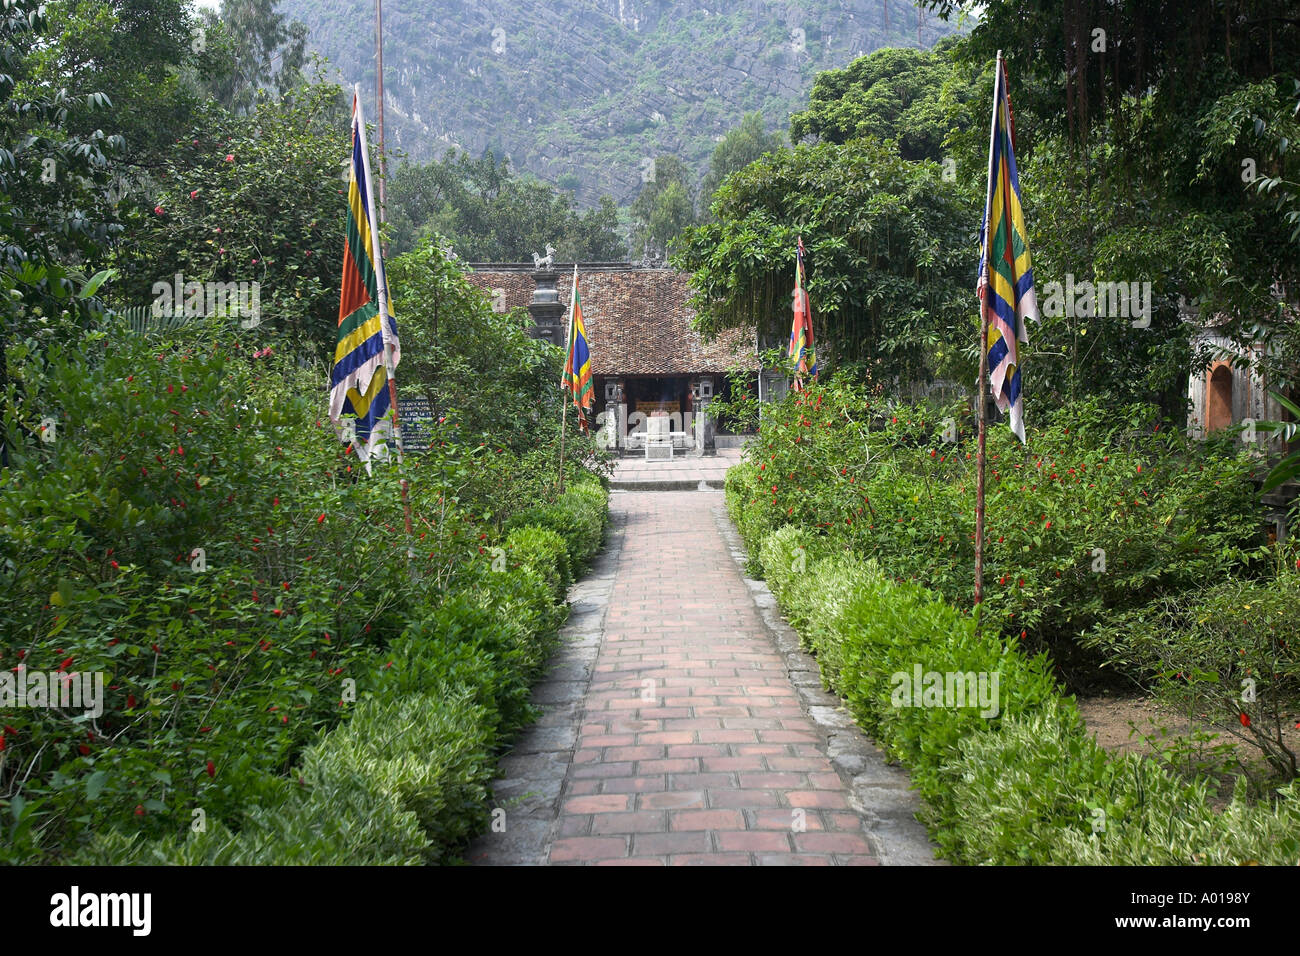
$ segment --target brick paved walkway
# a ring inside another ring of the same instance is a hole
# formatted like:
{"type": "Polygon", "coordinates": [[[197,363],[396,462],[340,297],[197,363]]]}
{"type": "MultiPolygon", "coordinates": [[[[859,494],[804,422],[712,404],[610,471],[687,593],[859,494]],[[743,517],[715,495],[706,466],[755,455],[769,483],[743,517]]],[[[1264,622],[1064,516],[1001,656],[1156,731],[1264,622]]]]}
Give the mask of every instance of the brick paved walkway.
{"type": "Polygon", "coordinates": [[[873,864],[878,861],[860,815],[850,809],[849,789],[827,755],[823,736],[805,711],[747,587],[715,525],[713,511],[722,504],[718,493],[620,493],[613,507],[625,510],[625,541],[618,562],[601,643],[585,698],[577,742],[560,797],[559,817],[548,859],[549,863],[692,864],[873,864]]]}

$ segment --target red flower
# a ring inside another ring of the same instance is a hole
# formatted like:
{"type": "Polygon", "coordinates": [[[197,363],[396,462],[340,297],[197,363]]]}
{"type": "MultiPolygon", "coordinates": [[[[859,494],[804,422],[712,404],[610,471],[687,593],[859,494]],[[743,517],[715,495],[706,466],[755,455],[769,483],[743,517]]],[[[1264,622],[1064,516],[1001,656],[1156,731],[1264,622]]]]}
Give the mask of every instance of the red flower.
{"type": "Polygon", "coordinates": [[[162,217],[165,213],[164,209],[161,205],[157,205],[154,210],[155,214],[162,217]]]}
{"type": "Polygon", "coordinates": [[[198,192],[197,188],[196,190],[191,191],[190,196],[191,200],[196,199],[198,192]]]}
{"type": "Polygon", "coordinates": [[[318,524],[323,522],[324,521],[326,516],[323,512],[321,515],[319,515],[317,520],[318,524]]]}
{"type": "Polygon", "coordinates": [[[225,159],[226,162],[234,162],[234,154],[226,154],[225,159]]]}
{"type": "Polygon", "coordinates": [[[1241,712],[1239,716],[1240,721],[1243,727],[1247,727],[1251,726],[1251,721],[1249,717],[1245,712],[1241,712]]]}
{"type": "Polygon", "coordinates": [[[135,709],[137,701],[134,694],[128,695],[127,703],[128,709],[135,709]]]}
{"type": "Polygon", "coordinates": [[[213,760],[208,760],[206,764],[206,771],[209,777],[215,777],[215,766],[213,760]]]}
{"type": "Polygon", "coordinates": [[[134,812],[136,816],[141,816],[141,817],[145,815],[145,810],[143,806],[138,804],[134,812]]]}
{"type": "Polygon", "coordinates": [[[80,753],[84,756],[88,756],[90,752],[90,748],[85,744],[81,744],[78,749],[80,753]]]}

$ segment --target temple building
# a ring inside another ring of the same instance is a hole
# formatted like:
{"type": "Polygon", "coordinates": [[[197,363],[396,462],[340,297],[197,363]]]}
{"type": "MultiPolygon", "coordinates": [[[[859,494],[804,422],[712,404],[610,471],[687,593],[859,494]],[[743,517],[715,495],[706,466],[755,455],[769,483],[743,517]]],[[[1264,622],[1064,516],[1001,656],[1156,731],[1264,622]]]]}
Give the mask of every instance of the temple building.
{"type": "MultiPolygon", "coordinates": [[[[689,275],[669,269],[640,267],[626,263],[578,263],[579,288],[594,380],[596,425],[605,428],[611,450],[641,453],[647,439],[665,431],[676,453],[711,454],[719,443],[730,444],[736,439],[705,412],[712,398],[729,394],[728,371],[748,370],[757,385],[758,369],[753,331],[728,330],[706,344],[691,323],[694,313],[687,304],[689,275]]],[[[529,309],[533,335],[564,347],[568,326],[573,263],[554,263],[553,270],[526,263],[471,263],[467,279],[487,292],[496,311],[507,312],[519,306],[529,309]]]]}

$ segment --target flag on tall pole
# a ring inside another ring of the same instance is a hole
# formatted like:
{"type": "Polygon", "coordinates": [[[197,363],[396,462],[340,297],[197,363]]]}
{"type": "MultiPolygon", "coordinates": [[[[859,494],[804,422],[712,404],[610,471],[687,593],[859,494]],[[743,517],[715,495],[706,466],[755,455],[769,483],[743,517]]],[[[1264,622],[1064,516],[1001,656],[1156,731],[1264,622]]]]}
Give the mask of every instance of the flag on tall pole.
{"type": "Polygon", "coordinates": [[[1012,431],[1024,442],[1023,387],[1019,355],[1019,343],[1028,344],[1025,321],[1039,318],[1017,168],[1014,153],[1014,129],[1005,63],[999,51],[997,63],[991,134],[988,187],[982,231],[982,247],[977,288],[981,304],[982,344],[990,387],[999,408],[1008,415],[1012,431]]]}
{"type": "Polygon", "coordinates": [[[590,353],[581,306],[580,294],[578,288],[578,270],[575,262],[571,299],[567,353],[564,375],[561,387],[571,393],[573,405],[577,408],[580,426],[585,434],[589,427],[588,416],[594,407],[594,392],[591,374],[590,353]]]}
{"type": "Polygon", "coordinates": [[[360,460],[368,462],[377,444],[396,433],[400,461],[402,450],[397,420],[393,372],[401,358],[396,322],[389,307],[385,273],[378,240],[379,229],[358,85],[354,90],[352,118],[352,149],[342,283],[334,364],[331,375],[329,416],[344,441],[352,444],[360,460]],[[343,416],[356,416],[354,421],[343,416]]]}
{"type": "Polygon", "coordinates": [[[985,509],[986,441],[987,436],[986,385],[990,387],[999,408],[1008,415],[1012,431],[1025,443],[1023,416],[1023,388],[1018,351],[1020,342],[1027,344],[1025,320],[1039,320],[1014,150],[1014,129],[1005,63],[1000,49],[997,55],[993,110],[991,124],[989,170],[977,291],[981,303],[980,318],[975,537],[974,601],[977,630],[982,622],[985,509]]]}
{"type": "Polygon", "coordinates": [[[804,377],[816,379],[818,374],[808,294],[806,288],[805,251],[801,238],[797,236],[796,255],[796,283],[793,296],[793,325],[787,353],[793,364],[794,391],[802,390],[804,377]]]}

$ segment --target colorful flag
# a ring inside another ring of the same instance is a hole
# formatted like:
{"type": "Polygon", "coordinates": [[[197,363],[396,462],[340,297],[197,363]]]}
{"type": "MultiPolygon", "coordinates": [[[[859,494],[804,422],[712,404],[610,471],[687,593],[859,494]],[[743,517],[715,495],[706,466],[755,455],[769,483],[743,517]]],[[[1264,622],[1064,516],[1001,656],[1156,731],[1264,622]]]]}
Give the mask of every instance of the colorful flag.
{"type": "Polygon", "coordinates": [[[1022,380],[1018,350],[1019,343],[1028,343],[1025,319],[1039,319],[1014,149],[1014,128],[1004,63],[999,53],[991,131],[989,174],[977,292],[987,319],[987,361],[991,390],[1000,410],[1008,414],[1012,430],[1024,443],[1022,380]]]}
{"type": "Polygon", "coordinates": [[[591,374],[590,355],[579,295],[577,267],[575,262],[570,314],[568,350],[561,388],[571,392],[573,404],[577,409],[580,426],[585,433],[588,429],[588,415],[594,407],[594,392],[591,374]]]}
{"type": "Polygon", "coordinates": [[[368,461],[377,444],[392,435],[390,375],[400,360],[397,326],[389,308],[386,281],[378,241],[378,225],[358,86],[354,91],[352,119],[352,153],[348,192],[348,209],[337,339],[332,375],[329,416],[345,443],[351,443],[361,461],[368,461]]]}
{"type": "Polygon", "coordinates": [[[794,364],[794,391],[802,391],[804,377],[816,378],[818,374],[809,301],[806,289],[805,252],[801,237],[797,237],[796,254],[796,284],[793,296],[793,325],[787,354],[794,364]]]}

